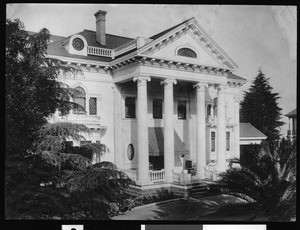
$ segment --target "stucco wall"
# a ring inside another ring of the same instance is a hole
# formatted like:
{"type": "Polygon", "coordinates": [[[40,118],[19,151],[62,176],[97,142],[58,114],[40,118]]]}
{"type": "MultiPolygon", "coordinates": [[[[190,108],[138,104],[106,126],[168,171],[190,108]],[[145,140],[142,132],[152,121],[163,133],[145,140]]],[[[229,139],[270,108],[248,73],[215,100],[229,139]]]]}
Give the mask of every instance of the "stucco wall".
{"type": "MultiPolygon", "coordinates": [[[[103,161],[110,161],[114,162],[114,122],[112,114],[113,114],[113,88],[114,84],[111,75],[102,70],[97,71],[89,70],[83,67],[82,72],[73,75],[69,74],[65,75],[61,81],[69,86],[69,87],[74,88],[78,86],[82,87],[85,91],[86,95],[86,98],[91,97],[97,97],[97,116],[100,116],[100,126],[106,126],[107,130],[105,134],[101,139],[101,143],[107,145],[107,151],[101,159],[103,161]]],[[[92,135],[86,135],[85,138],[92,141],[92,142],[96,142],[96,140],[100,140],[100,134],[94,134],[92,135]]],[[[86,99],[86,105],[88,102],[86,99]]]]}

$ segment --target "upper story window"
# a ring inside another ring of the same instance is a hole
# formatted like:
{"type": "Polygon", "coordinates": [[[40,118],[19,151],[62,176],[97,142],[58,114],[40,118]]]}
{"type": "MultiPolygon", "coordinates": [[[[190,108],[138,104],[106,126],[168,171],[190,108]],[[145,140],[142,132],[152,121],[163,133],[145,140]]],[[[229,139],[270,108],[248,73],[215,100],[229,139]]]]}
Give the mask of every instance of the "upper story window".
{"type": "Polygon", "coordinates": [[[125,100],[125,118],[134,118],[136,117],[135,112],[135,98],[133,97],[126,97],[125,100]]]}
{"type": "Polygon", "coordinates": [[[74,105],[73,112],[76,113],[85,113],[86,109],[86,95],[85,90],[81,87],[76,87],[74,91],[74,101],[73,99],[74,105]]]}
{"type": "Polygon", "coordinates": [[[191,49],[187,48],[181,48],[177,51],[177,55],[182,56],[193,58],[197,58],[197,54],[191,49]]]}
{"type": "Polygon", "coordinates": [[[178,101],[178,119],[185,120],[186,120],[186,101],[178,101]]]}
{"type": "Polygon", "coordinates": [[[162,119],[162,99],[154,99],[153,102],[153,118],[156,119],[162,119]]]}
{"type": "Polygon", "coordinates": [[[226,132],[226,150],[229,151],[230,149],[230,132],[226,132]]]}
{"type": "Polygon", "coordinates": [[[211,152],[214,152],[215,151],[215,147],[216,135],[215,137],[216,132],[212,131],[214,132],[211,132],[211,152]]]}
{"type": "Polygon", "coordinates": [[[84,48],[84,44],[83,40],[79,38],[75,38],[75,40],[74,38],[72,44],[75,49],[79,51],[80,51],[84,48]]]}
{"type": "Polygon", "coordinates": [[[96,115],[97,113],[97,98],[91,97],[89,100],[89,114],[92,115],[96,115]]]}

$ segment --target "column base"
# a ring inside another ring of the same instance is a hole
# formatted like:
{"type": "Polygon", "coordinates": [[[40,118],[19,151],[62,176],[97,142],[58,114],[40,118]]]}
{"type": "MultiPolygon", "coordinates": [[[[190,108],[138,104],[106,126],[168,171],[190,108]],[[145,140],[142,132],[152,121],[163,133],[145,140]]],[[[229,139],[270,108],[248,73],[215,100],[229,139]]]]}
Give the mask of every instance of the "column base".
{"type": "Polygon", "coordinates": [[[143,180],[137,180],[136,183],[137,185],[142,186],[152,184],[150,180],[148,179],[149,180],[145,179],[143,180]]]}

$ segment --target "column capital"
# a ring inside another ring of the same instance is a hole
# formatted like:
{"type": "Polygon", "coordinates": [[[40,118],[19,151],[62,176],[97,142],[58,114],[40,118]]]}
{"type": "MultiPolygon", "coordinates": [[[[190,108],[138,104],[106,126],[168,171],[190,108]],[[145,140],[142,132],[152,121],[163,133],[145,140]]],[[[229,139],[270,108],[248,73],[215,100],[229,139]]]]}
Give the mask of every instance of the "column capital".
{"type": "Polygon", "coordinates": [[[214,88],[219,92],[224,92],[224,90],[226,90],[228,88],[227,85],[225,85],[217,84],[217,86],[216,84],[214,88]]]}
{"type": "Polygon", "coordinates": [[[160,84],[165,86],[165,87],[170,85],[173,86],[173,84],[177,84],[177,81],[174,79],[167,79],[169,78],[162,80],[160,83],[160,84]]]}
{"type": "Polygon", "coordinates": [[[146,85],[147,81],[150,82],[151,80],[151,78],[147,76],[137,76],[139,77],[134,77],[133,80],[135,83],[137,80],[137,84],[140,85],[146,85]]]}
{"type": "Polygon", "coordinates": [[[196,88],[196,91],[205,90],[205,88],[209,86],[207,83],[199,82],[195,83],[193,86],[193,88],[196,88]]]}

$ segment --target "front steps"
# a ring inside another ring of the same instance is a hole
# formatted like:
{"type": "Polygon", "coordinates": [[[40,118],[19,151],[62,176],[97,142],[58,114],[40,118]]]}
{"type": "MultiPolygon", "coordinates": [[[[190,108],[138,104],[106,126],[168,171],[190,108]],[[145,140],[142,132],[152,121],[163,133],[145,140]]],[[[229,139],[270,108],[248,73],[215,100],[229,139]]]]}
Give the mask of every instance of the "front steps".
{"type": "Polygon", "coordinates": [[[196,180],[184,185],[177,182],[169,183],[164,182],[147,185],[142,185],[144,186],[138,185],[130,186],[130,187],[126,192],[131,195],[134,196],[146,195],[147,194],[152,195],[157,194],[161,192],[167,191],[171,192],[180,197],[184,197],[186,198],[190,197],[198,199],[199,198],[209,195],[210,192],[208,184],[212,182],[201,180],[196,180]]]}

